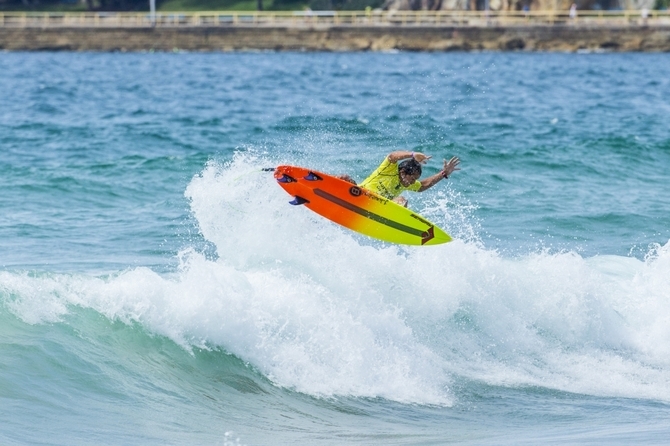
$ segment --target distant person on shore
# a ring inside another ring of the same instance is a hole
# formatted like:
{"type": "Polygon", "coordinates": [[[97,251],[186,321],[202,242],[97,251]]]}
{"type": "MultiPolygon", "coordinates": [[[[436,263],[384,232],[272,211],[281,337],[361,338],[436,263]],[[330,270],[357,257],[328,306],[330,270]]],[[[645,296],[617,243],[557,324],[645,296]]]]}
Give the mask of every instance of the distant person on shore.
{"type": "MultiPolygon", "coordinates": [[[[408,190],[416,192],[422,192],[430,188],[442,180],[448,178],[454,171],[459,170],[460,160],[456,157],[452,157],[448,162],[445,158],[442,171],[419,181],[422,171],[422,167],[431,157],[419,152],[396,151],[389,154],[375,171],[358,186],[374,192],[403,206],[407,206],[408,200],[399,195],[404,191],[408,190]]],[[[337,177],[346,181],[356,184],[350,176],[345,174],[337,177]]]]}
{"type": "Polygon", "coordinates": [[[571,20],[575,20],[577,17],[577,7],[576,3],[572,3],[572,4],[569,11],[569,16],[571,20]]]}

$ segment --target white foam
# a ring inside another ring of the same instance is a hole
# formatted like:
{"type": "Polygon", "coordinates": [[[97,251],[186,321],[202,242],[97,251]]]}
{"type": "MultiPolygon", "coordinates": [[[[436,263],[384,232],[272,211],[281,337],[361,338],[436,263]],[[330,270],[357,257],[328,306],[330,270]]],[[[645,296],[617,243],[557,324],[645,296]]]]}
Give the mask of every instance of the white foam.
{"type": "MultiPolygon", "coordinates": [[[[164,335],[185,346],[221,347],[253,365],[277,384],[316,396],[342,395],[386,398],[397,401],[451,405],[453,398],[448,387],[454,376],[505,386],[538,386],[585,394],[670,400],[670,244],[653,248],[646,260],[615,256],[584,258],[574,253],[551,254],[544,252],[508,259],[468,239],[469,230],[460,231],[467,239],[432,247],[399,247],[376,244],[320,218],[307,209],[286,204],[290,197],[275,184],[271,174],[257,171],[268,161],[238,154],[228,165],[209,164],[189,185],[186,194],[204,237],[216,246],[219,259],[212,260],[190,249],[181,254],[181,270],[167,277],[142,267],[107,278],[59,275],[32,276],[0,272],[0,291],[4,305],[28,323],[58,321],[72,304],[91,308],[113,319],[139,322],[153,333],[164,335]]],[[[468,210],[445,195],[426,202],[426,213],[450,230],[468,210]]]]}

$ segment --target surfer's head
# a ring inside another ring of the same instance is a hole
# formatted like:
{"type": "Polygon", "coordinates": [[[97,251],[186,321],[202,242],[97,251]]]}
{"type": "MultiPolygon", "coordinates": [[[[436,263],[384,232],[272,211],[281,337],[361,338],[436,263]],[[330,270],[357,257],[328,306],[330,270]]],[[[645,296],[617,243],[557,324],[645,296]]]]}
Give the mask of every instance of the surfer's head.
{"type": "Polygon", "coordinates": [[[398,166],[398,170],[401,182],[404,186],[408,186],[416,181],[420,177],[422,173],[422,169],[421,164],[412,158],[401,162],[398,166]]]}

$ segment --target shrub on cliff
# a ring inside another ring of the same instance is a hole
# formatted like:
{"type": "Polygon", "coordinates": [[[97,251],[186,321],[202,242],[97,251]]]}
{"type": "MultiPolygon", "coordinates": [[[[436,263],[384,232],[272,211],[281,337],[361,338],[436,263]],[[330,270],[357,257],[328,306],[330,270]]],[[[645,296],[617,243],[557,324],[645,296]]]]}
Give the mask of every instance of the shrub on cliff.
{"type": "MultiPolygon", "coordinates": [[[[351,10],[360,11],[364,10],[368,7],[373,8],[373,9],[381,6],[384,0],[308,0],[308,6],[313,10],[351,10]]],[[[295,4],[294,0],[273,0],[273,6],[280,8],[282,4],[293,1],[295,4]]]]}

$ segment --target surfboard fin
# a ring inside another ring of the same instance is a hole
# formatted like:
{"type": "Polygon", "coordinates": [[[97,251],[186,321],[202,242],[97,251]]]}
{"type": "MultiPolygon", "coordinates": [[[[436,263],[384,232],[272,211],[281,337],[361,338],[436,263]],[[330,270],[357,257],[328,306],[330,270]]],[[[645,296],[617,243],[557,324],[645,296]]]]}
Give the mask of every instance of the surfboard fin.
{"type": "Polygon", "coordinates": [[[310,171],[304,178],[305,180],[312,181],[318,181],[323,179],[319,176],[310,171]]]}
{"type": "Polygon", "coordinates": [[[277,179],[278,182],[283,183],[287,183],[296,182],[296,180],[292,177],[286,174],[282,174],[282,177],[278,178],[277,179]]]}
{"type": "Polygon", "coordinates": [[[293,201],[288,202],[292,205],[300,205],[304,204],[309,203],[309,201],[299,196],[295,196],[293,201]]]}

